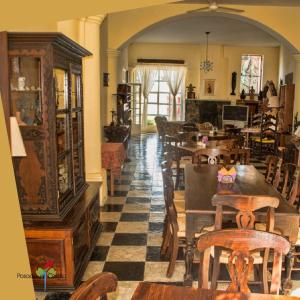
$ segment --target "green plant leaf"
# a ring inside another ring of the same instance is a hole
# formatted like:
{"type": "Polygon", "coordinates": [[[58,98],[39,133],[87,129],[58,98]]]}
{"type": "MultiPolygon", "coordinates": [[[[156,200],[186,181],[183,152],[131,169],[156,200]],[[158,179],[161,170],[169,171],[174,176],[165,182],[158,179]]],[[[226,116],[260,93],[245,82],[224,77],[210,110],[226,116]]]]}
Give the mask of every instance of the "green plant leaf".
{"type": "Polygon", "coordinates": [[[45,270],[39,267],[36,271],[36,274],[37,276],[42,278],[44,275],[45,270]]]}
{"type": "Polygon", "coordinates": [[[53,278],[56,274],[56,272],[54,268],[52,268],[48,270],[48,274],[47,272],[49,278],[53,278]]]}

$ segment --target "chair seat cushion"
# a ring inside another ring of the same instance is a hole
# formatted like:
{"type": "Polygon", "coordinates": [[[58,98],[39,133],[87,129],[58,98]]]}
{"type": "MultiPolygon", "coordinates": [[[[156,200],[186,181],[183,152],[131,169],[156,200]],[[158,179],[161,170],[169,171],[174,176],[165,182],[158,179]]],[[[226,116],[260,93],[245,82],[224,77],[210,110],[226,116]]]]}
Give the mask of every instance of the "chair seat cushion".
{"type": "Polygon", "coordinates": [[[275,140],[273,139],[264,139],[256,138],[254,141],[258,143],[269,144],[274,144],[275,142],[275,140]]]}
{"type": "Polygon", "coordinates": [[[180,202],[180,200],[183,201],[185,200],[185,191],[183,190],[175,190],[174,193],[174,200],[177,201],[179,200],[180,202]]]}

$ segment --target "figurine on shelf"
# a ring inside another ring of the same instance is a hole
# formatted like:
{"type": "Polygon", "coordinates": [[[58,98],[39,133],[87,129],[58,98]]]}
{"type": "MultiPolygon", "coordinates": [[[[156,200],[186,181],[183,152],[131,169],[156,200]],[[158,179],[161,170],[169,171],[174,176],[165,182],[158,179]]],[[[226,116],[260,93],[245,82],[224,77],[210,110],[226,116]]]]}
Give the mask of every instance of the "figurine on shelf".
{"type": "Polygon", "coordinates": [[[249,94],[250,100],[254,100],[255,94],[255,90],[252,85],[249,91],[249,94]]]}
{"type": "Polygon", "coordinates": [[[240,95],[240,99],[243,100],[247,99],[246,98],[245,90],[243,89],[240,95]]]}
{"type": "Polygon", "coordinates": [[[195,99],[195,91],[194,93],[195,86],[194,86],[191,84],[190,84],[186,87],[187,91],[187,99],[195,99]]]}
{"type": "Polygon", "coordinates": [[[233,72],[232,74],[232,78],[231,83],[232,91],[230,95],[236,95],[235,91],[236,87],[237,72],[233,72]]]}

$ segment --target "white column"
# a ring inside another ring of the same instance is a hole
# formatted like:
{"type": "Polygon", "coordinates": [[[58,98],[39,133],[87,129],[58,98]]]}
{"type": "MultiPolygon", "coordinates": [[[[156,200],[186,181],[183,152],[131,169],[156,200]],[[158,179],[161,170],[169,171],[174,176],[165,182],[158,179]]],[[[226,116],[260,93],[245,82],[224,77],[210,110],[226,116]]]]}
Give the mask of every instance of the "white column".
{"type": "Polygon", "coordinates": [[[294,116],[298,111],[298,119],[299,121],[300,113],[300,54],[295,54],[294,57],[296,63],[295,68],[294,80],[295,86],[295,92],[294,109],[294,116]]]}
{"type": "Polygon", "coordinates": [[[107,118],[106,123],[110,125],[111,119],[111,112],[112,110],[116,111],[116,96],[113,96],[114,93],[115,95],[117,91],[117,87],[118,81],[117,83],[118,78],[117,74],[118,70],[118,59],[120,55],[120,51],[116,49],[107,49],[108,66],[109,80],[109,85],[107,95],[107,118]]]}
{"type": "Polygon", "coordinates": [[[83,73],[84,95],[84,125],[85,147],[85,163],[86,177],[87,181],[101,182],[100,193],[100,204],[103,205],[107,199],[107,181],[106,170],[102,168],[101,157],[101,141],[102,129],[100,125],[100,87],[101,83],[100,68],[100,26],[105,16],[103,15],[88,17],[79,19],[79,26],[78,39],[80,44],[91,52],[93,55],[83,59],[83,73]]]}

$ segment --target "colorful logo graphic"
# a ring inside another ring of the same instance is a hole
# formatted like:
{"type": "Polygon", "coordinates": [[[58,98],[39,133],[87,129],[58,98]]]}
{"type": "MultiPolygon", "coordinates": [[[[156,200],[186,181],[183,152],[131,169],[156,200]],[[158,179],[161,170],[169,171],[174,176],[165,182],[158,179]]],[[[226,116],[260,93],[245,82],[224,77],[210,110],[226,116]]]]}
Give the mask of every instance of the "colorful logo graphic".
{"type": "Polygon", "coordinates": [[[48,260],[43,268],[39,267],[38,268],[36,271],[36,275],[41,278],[43,278],[44,282],[44,291],[46,291],[47,279],[47,277],[51,278],[55,277],[56,273],[56,270],[53,268],[54,262],[53,260],[48,260]]]}

